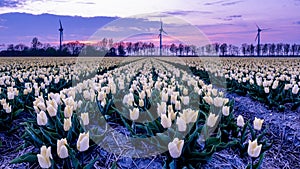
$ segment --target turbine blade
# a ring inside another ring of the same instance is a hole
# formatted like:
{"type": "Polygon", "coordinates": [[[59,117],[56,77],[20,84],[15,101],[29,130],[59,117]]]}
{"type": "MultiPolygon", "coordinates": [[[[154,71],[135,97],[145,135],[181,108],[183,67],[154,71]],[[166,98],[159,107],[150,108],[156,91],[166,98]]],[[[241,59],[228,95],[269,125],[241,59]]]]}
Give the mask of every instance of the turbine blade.
{"type": "Polygon", "coordinates": [[[258,38],[258,37],[258,33],[255,39],[256,42],[258,38]]]}
{"type": "Polygon", "coordinates": [[[256,26],[259,30],[261,28],[256,24],[256,26]]]}
{"type": "Polygon", "coordinates": [[[62,25],[61,20],[59,20],[60,26],[61,30],[62,29],[62,25]]]}
{"type": "Polygon", "coordinates": [[[267,28],[265,29],[260,29],[263,31],[270,30],[272,28],[267,28]]]}
{"type": "Polygon", "coordinates": [[[163,29],[162,32],[168,35],[167,32],[166,33],[163,29]]]}

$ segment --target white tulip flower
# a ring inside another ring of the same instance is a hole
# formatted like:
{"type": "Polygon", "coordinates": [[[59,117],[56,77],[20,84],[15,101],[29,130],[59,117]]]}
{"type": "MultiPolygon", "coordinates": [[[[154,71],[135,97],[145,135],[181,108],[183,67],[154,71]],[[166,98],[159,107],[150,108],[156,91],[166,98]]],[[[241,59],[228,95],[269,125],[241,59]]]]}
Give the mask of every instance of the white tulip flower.
{"type": "Polygon", "coordinates": [[[43,111],[42,111],[38,114],[37,115],[37,123],[39,126],[43,126],[47,124],[48,120],[46,113],[43,111]]]}
{"type": "Polygon", "coordinates": [[[185,132],[187,128],[187,125],[184,119],[182,118],[184,117],[177,117],[176,123],[178,127],[178,131],[183,132],[185,132]]]}
{"type": "Polygon", "coordinates": [[[181,109],[181,102],[177,100],[175,103],[175,110],[180,111],[181,109]]]}
{"type": "Polygon", "coordinates": [[[239,115],[237,119],[237,124],[239,127],[243,127],[245,125],[243,116],[241,115],[239,115]]]}
{"type": "Polygon", "coordinates": [[[250,140],[247,142],[249,143],[247,153],[248,151],[248,155],[251,157],[256,158],[260,155],[260,152],[262,147],[261,143],[260,145],[257,144],[257,140],[252,141],[250,140]]]}
{"type": "Polygon", "coordinates": [[[299,88],[297,84],[295,84],[292,89],[292,93],[296,95],[297,93],[298,95],[299,89],[299,88]]]}
{"type": "Polygon", "coordinates": [[[224,103],[224,99],[221,97],[218,97],[214,98],[214,99],[213,103],[214,101],[214,106],[218,107],[222,107],[224,103]]]}
{"type": "Polygon", "coordinates": [[[160,117],[161,115],[162,114],[166,114],[166,107],[167,109],[166,104],[165,102],[160,103],[162,104],[157,103],[157,112],[160,117]]]}
{"type": "Polygon", "coordinates": [[[73,107],[68,105],[67,105],[64,110],[64,117],[67,118],[71,117],[73,113],[73,107]]]}
{"type": "Polygon", "coordinates": [[[51,162],[50,157],[52,160],[51,147],[42,146],[40,150],[40,154],[37,154],[38,161],[41,168],[50,168],[51,166],[51,162]]]}
{"type": "Polygon", "coordinates": [[[57,152],[58,156],[62,159],[67,158],[69,156],[67,147],[66,146],[67,144],[68,146],[67,141],[66,139],[60,139],[62,140],[57,140],[57,152]]]}
{"type": "Polygon", "coordinates": [[[89,147],[89,132],[85,133],[80,133],[77,143],[77,150],[79,150],[81,152],[86,151],[89,147]]]}
{"type": "Polygon", "coordinates": [[[88,125],[89,123],[89,114],[87,113],[81,113],[81,118],[83,122],[83,125],[88,125]]]}
{"type": "Polygon", "coordinates": [[[230,112],[230,107],[228,106],[223,106],[222,110],[222,114],[225,116],[228,116],[230,112]]]}
{"type": "Polygon", "coordinates": [[[177,138],[176,137],[173,141],[168,144],[168,149],[170,154],[172,158],[179,158],[182,152],[182,151],[184,144],[184,140],[180,140],[177,138]]]}
{"type": "Polygon", "coordinates": [[[161,125],[165,128],[170,128],[172,124],[172,120],[170,116],[168,118],[166,114],[162,114],[161,117],[161,125]]]}
{"type": "Polygon", "coordinates": [[[219,117],[219,115],[216,115],[212,113],[210,113],[208,118],[207,119],[206,124],[208,125],[206,126],[213,127],[214,127],[219,117]]]}
{"type": "Polygon", "coordinates": [[[259,131],[260,129],[261,131],[262,125],[264,121],[263,119],[258,119],[260,118],[255,117],[255,120],[253,122],[254,129],[259,131]]]}
{"type": "Polygon", "coordinates": [[[138,119],[139,115],[139,109],[137,108],[132,109],[134,110],[130,110],[130,119],[134,121],[138,119]]]}
{"type": "Polygon", "coordinates": [[[64,127],[63,125],[64,131],[69,131],[69,130],[72,125],[72,123],[71,118],[67,118],[65,119],[64,120],[64,127]]]}

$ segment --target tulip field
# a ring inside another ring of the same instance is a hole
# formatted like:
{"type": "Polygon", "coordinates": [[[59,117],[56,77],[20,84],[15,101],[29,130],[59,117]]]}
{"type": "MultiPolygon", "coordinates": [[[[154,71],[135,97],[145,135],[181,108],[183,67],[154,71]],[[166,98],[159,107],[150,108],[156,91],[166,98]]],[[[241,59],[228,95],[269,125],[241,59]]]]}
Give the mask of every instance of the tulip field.
{"type": "Polygon", "coordinates": [[[140,57],[66,58],[0,58],[0,168],[115,168],[164,168],[168,169],[227,168],[245,168],[249,169],[266,168],[300,168],[300,91],[300,59],[290,58],[281,59],[266,58],[166,57],[140,57]]]}

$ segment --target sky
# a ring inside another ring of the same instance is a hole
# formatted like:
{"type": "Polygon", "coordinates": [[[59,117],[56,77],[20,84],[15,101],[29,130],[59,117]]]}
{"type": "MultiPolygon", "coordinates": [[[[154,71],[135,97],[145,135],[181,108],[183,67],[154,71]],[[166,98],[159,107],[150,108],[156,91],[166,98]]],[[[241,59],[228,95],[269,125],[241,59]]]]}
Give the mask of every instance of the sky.
{"type": "Polygon", "coordinates": [[[164,24],[164,28],[168,35],[164,35],[166,39],[176,39],[187,43],[224,42],[239,45],[243,43],[255,43],[256,31],[257,31],[256,24],[263,28],[271,28],[262,32],[262,43],[276,43],[280,42],[287,43],[300,43],[300,0],[187,0],[105,0],[0,0],[0,47],[12,43],[20,43],[29,44],[31,39],[36,35],[43,43],[58,44],[58,19],[62,20],[64,27],[64,41],[88,41],[100,39],[106,36],[111,36],[116,39],[123,40],[129,37],[136,37],[135,34],[143,34],[145,39],[151,39],[156,41],[161,18],[164,24]]]}

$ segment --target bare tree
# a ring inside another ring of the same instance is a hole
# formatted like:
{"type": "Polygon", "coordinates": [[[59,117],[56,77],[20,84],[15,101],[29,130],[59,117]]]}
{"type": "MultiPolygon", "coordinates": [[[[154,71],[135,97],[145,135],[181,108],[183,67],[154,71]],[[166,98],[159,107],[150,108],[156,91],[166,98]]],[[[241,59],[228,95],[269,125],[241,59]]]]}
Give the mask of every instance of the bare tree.
{"type": "Polygon", "coordinates": [[[243,55],[245,56],[247,53],[247,49],[248,45],[245,43],[243,43],[241,49],[243,55]]]}
{"type": "Polygon", "coordinates": [[[224,43],[220,46],[220,50],[223,56],[225,56],[226,53],[227,55],[228,47],[226,43],[224,43]]]}
{"type": "Polygon", "coordinates": [[[287,55],[289,54],[290,50],[290,44],[285,44],[283,48],[284,48],[284,54],[287,55]]]}
{"type": "Polygon", "coordinates": [[[265,55],[268,53],[268,45],[266,44],[265,43],[262,47],[262,54],[265,55]]]}
{"type": "Polygon", "coordinates": [[[32,43],[32,47],[35,51],[36,50],[43,45],[42,44],[40,41],[39,41],[37,37],[34,37],[32,40],[31,45],[32,43]]]}

